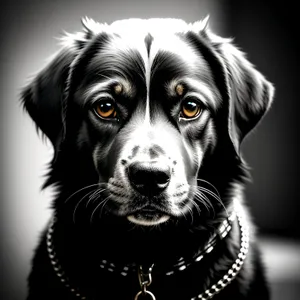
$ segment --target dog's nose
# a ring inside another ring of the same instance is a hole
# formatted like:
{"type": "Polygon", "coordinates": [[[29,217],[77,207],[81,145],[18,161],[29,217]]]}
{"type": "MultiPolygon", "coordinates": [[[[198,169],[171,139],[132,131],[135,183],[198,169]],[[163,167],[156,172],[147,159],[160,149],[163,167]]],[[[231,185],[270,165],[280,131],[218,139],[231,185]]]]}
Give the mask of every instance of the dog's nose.
{"type": "Polygon", "coordinates": [[[167,165],[159,163],[139,162],[135,162],[130,164],[128,168],[128,176],[133,187],[141,194],[147,196],[156,196],[165,190],[169,183],[171,174],[170,169],[167,165]]]}

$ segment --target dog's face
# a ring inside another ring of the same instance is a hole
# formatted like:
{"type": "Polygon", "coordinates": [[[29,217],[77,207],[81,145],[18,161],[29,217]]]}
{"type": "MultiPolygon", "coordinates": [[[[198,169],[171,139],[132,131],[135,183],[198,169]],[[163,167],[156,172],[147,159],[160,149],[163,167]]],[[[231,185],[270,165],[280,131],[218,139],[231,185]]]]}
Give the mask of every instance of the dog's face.
{"type": "Polygon", "coordinates": [[[87,107],[86,124],[91,128],[87,130],[88,141],[93,140],[92,151],[94,164],[99,174],[100,182],[108,182],[108,207],[112,206],[113,211],[118,215],[127,216],[130,221],[145,225],[156,224],[168,220],[169,216],[178,216],[185,213],[191,205],[190,199],[195,198],[198,171],[204,154],[214,140],[214,124],[211,115],[221,101],[220,96],[207,63],[203,57],[181,37],[174,34],[170,34],[162,37],[144,33],[139,36],[133,36],[130,31],[124,34],[108,36],[105,42],[101,41],[101,48],[85,67],[84,74],[88,74],[91,79],[81,83],[77,99],[78,105],[87,107]]]}
{"type": "Polygon", "coordinates": [[[257,123],[269,107],[273,92],[272,86],[251,65],[231,43],[212,34],[207,27],[206,21],[189,25],[179,20],[154,20],[127,20],[115,22],[111,26],[99,24],[89,20],[84,21],[85,31],[66,38],[61,52],[48,67],[39,74],[32,84],[27,87],[23,95],[25,106],[37,124],[52,142],[62,165],[59,155],[64,155],[65,164],[52,181],[62,182],[70,176],[82,177],[85,184],[99,184],[98,199],[93,214],[102,206],[108,211],[138,225],[155,225],[166,222],[171,218],[180,218],[195,210],[201,214],[201,205],[207,205],[210,196],[219,198],[214,190],[200,187],[199,181],[211,181],[212,173],[215,178],[225,176],[228,162],[239,156],[239,145],[243,138],[257,123]],[[84,157],[87,162],[76,174],[71,166],[84,157]],[[206,167],[210,176],[201,175],[206,167]]]}

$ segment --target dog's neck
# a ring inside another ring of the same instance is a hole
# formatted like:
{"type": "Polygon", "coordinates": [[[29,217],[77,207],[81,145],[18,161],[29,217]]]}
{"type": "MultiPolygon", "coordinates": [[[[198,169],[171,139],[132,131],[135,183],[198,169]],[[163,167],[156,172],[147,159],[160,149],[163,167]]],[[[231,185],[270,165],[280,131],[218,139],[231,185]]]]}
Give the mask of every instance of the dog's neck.
{"type": "Polygon", "coordinates": [[[208,246],[210,242],[214,243],[229,228],[232,221],[230,217],[219,218],[209,225],[207,221],[204,222],[212,227],[204,227],[199,224],[199,228],[192,228],[181,226],[176,226],[175,223],[163,225],[161,228],[151,228],[135,227],[130,224],[109,216],[103,223],[96,226],[90,226],[79,223],[77,224],[63,223],[58,219],[56,226],[58,229],[54,240],[59,252],[73,253],[77,255],[77,259],[89,260],[92,256],[92,263],[96,262],[98,266],[104,261],[109,261],[117,265],[151,264],[154,263],[158,265],[175,265],[182,257],[191,259],[199,254],[208,246]]]}
{"type": "MultiPolygon", "coordinates": [[[[153,245],[154,243],[159,246],[163,246],[153,239],[153,237],[148,241],[144,239],[144,241],[136,240],[136,244],[131,244],[132,248],[129,245],[129,249],[136,248],[142,252],[138,257],[130,258],[122,255],[119,250],[119,255],[109,255],[104,250],[104,258],[101,259],[101,253],[99,250],[99,255],[101,260],[99,264],[100,268],[109,270],[110,272],[117,271],[125,276],[128,272],[136,269],[138,265],[147,265],[158,264],[159,267],[163,269],[167,275],[171,275],[176,271],[180,271],[185,269],[194,262],[199,262],[206,254],[211,252],[219,241],[225,238],[232,228],[234,222],[237,214],[233,211],[227,218],[222,221],[220,225],[213,233],[207,241],[203,244],[203,240],[198,241],[203,247],[198,246],[197,252],[194,250],[189,253],[185,253],[185,255],[178,258],[171,255],[170,252],[164,253],[163,249],[160,251],[162,256],[151,256],[151,252],[147,251],[147,247],[153,251],[153,245]]],[[[56,220],[55,216],[52,220],[48,230],[48,241],[55,252],[55,243],[53,239],[56,224],[56,220]]],[[[112,246],[106,248],[104,244],[103,249],[112,251],[112,246]]],[[[178,255],[183,253],[178,252],[178,255]]]]}
{"type": "MultiPolygon", "coordinates": [[[[88,285],[91,280],[95,280],[94,276],[103,271],[105,275],[107,273],[114,273],[113,267],[117,268],[115,263],[102,260],[99,266],[99,261],[95,260],[95,255],[97,251],[93,251],[83,240],[75,242],[74,240],[71,246],[74,253],[70,252],[70,248],[66,246],[71,236],[65,236],[66,239],[63,247],[58,244],[59,240],[54,234],[49,241],[49,231],[48,234],[48,245],[55,245],[55,247],[58,252],[54,262],[55,266],[57,266],[57,258],[64,263],[63,267],[67,274],[74,274],[75,281],[80,282],[84,287],[84,282],[88,285]],[[81,274],[91,274],[92,277],[83,279],[81,274]],[[101,270],[102,268],[106,270],[101,270]]],[[[229,256],[235,257],[240,256],[242,248],[239,242],[240,228],[243,232],[242,224],[239,217],[239,222],[234,222],[233,216],[227,221],[231,224],[222,223],[222,225],[219,229],[219,233],[224,235],[224,239],[220,238],[214,250],[209,250],[210,246],[203,252],[195,258],[190,269],[197,269],[197,258],[201,260],[203,256],[207,256],[201,266],[201,271],[198,278],[203,280],[203,285],[209,286],[210,279],[213,279],[213,266],[217,261],[221,259],[224,265],[224,271],[228,270],[228,265],[232,264],[232,260],[226,261],[223,259],[228,259],[228,254],[222,252],[225,250],[233,252],[229,256]],[[232,222],[232,230],[230,230],[231,226],[232,222]],[[225,229],[221,227],[225,225],[225,229]],[[232,250],[228,250],[231,246],[232,250]],[[211,274],[212,278],[208,278],[211,274]],[[238,250],[240,247],[240,254],[238,250]]],[[[156,279],[159,280],[168,274],[162,274],[161,271],[166,269],[161,268],[161,261],[156,263],[153,273],[156,279]]],[[[186,269],[188,265],[180,265],[178,273],[180,273],[186,269]]],[[[133,277],[133,281],[136,276],[136,272],[128,275],[133,277]]],[[[50,249],[50,258],[53,254],[53,249],[50,249]]],[[[139,246],[137,245],[131,245],[131,249],[139,246]]],[[[51,226],[51,235],[53,234],[53,226],[51,226]]],[[[122,249],[120,248],[118,253],[122,253],[122,249]]],[[[141,247],[144,251],[147,247],[141,247]]],[[[105,244],[110,241],[104,240],[105,244]]],[[[118,261],[118,257],[115,257],[116,261],[118,261]]],[[[136,267],[140,262],[136,262],[136,267]]],[[[235,272],[232,268],[230,272],[235,272]]],[[[150,254],[147,251],[145,255],[150,254]]],[[[203,244],[200,240],[201,246],[203,244]]],[[[98,254],[101,256],[102,252],[98,254]]],[[[205,249],[205,247],[200,249],[205,249]]]]}

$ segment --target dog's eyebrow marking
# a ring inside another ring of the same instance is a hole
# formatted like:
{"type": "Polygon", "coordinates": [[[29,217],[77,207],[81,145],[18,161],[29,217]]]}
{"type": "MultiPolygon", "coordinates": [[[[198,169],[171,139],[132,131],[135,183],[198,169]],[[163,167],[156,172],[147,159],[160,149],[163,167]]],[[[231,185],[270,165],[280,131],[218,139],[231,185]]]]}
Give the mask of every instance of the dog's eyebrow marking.
{"type": "Polygon", "coordinates": [[[84,94],[84,98],[85,100],[90,98],[101,92],[107,92],[111,91],[118,95],[122,93],[124,93],[128,95],[132,95],[133,89],[132,84],[128,81],[125,80],[121,78],[117,79],[111,79],[101,82],[96,83],[92,85],[86,90],[84,94]]]}
{"type": "Polygon", "coordinates": [[[184,92],[188,95],[192,95],[199,96],[204,103],[206,105],[216,111],[218,107],[221,102],[221,97],[218,91],[217,91],[211,87],[206,83],[197,79],[191,78],[186,77],[186,78],[172,80],[167,86],[167,91],[170,96],[176,96],[178,95],[177,88],[183,82],[186,87],[184,92]]]}
{"type": "Polygon", "coordinates": [[[123,86],[121,84],[118,84],[114,85],[114,92],[117,96],[118,95],[123,91],[123,86]]]}
{"type": "Polygon", "coordinates": [[[183,85],[180,83],[176,85],[175,90],[178,96],[182,96],[184,92],[184,90],[185,90],[183,85]]]}

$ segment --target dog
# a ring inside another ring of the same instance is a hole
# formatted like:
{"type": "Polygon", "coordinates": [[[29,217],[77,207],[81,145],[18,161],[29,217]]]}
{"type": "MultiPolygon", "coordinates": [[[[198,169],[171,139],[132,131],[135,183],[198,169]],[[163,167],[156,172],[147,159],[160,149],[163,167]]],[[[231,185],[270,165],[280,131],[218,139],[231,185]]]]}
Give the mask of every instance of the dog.
{"type": "Polygon", "coordinates": [[[54,153],[44,187],[55,186],[56,192],[53,202],[53,215],[42,235],[34,256],[28,282],[28,300],[67,299],[122,299],[126,300],[159,299],[269,299],[269,290],[259,250],[255,238],[255,230],[244,199],[243,188],[250,176],[247,166],[240,153],[240,145],[245,137],[259,122],[270,107],[274,92],[273,86],[247,59],[244,53],[235,46],[231,39],[222,38],[211,31],[207,19],[189,24],[179,19],[132,19],[116,21],[108,26],[84,17],[82,32],[64,35],[61,49],[44,69],[40,71],[22,91],[21,102],[39,129],[52,142],[54,153]]]}

